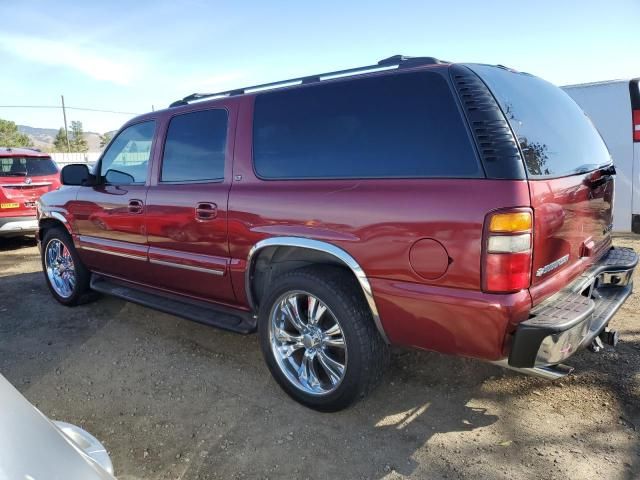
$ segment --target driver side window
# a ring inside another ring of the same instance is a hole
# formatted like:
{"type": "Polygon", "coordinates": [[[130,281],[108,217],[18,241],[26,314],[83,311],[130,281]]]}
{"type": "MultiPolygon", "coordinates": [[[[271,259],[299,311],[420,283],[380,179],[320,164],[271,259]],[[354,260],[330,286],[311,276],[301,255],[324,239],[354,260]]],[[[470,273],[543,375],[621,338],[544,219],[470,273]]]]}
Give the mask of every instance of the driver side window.
{"type": "Polygon", "coordinates": [[[148,175],[148,169],[155,126],[155,121],[149,121],[130,126],[120,133],[111,144],[102,157],[100,168],[100,174],[108,184],[121,184],[144,183],[148,175]]]}

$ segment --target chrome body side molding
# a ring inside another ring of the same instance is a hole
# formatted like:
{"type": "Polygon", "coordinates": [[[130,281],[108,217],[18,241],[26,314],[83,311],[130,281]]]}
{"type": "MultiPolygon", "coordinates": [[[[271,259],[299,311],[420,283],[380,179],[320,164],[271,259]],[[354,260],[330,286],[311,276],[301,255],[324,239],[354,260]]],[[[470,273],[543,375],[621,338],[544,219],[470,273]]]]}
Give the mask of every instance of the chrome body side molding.
{"type": "Polygon", "coordinates": [[[71,226],[68,220],[63,213],[54,210],[52,211],[41,208],[41,204],[37,204],[37,208],[38,226],[40,228],[44,220],[56,220],[60,222],[65,227],[69,234],[73,234],[71,226]]]}
{"type": "Polygon", "coordinates": [[[354,258],[341,248],[326,242],[300,237],[271,237],[258,242],[253,246],[249,252],[247,260],[247,267],[245,275],[245,289],[249,305],[255,312],[256,306],[253,297],[251,286],[254,260],[257,253],[261,250],[268,247],[295,247],[324,252],[334,257],[349,268],[353,272],[361,287],[370,310],[377,329],[384,341],[388,344],[390,343],[382,325],[372,291],[370,283],[367,278],[364,271],[354,258]]]}
{"type": "Polygon", "coordinates": [[[110,250],[94,247],[83,245],[81,245],[81,249],[83,250],[95,252],[103,254],[111,255],[120,257],[142,261],[147,261],[147,257],[145,256],[127,253],[110,250]]]}
{"type": "Polygon", "coordinates": [[[60,221],[61,222],[66,225],[70,224],[69,223],[65,216],[60,213],[60,212],[53,211],[49,213],[49,217],[60,221]]]}
{"type": "Polygon", "coordinates": [[[213,269],[195,266],[161,260],[151,258],[149,263],[165,266],[183,269],[193,271],[210,274],[218,276],[222,276],[226,273],[222,270],[213,269]]]}

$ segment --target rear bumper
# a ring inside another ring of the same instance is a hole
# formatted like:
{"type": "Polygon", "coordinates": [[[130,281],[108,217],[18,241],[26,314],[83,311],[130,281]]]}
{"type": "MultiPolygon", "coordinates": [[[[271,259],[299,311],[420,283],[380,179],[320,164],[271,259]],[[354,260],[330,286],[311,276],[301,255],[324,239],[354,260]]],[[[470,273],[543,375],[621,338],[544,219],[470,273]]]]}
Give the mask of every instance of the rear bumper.
{"type": "Polygon", "coordinates": [[[30,216],[8,217],[0,217],[0,237],[7,236],[11,236],[31,234],[36,232],[38,228],[38,223],[35,215],[28,215],[30,216]]]}
{"type": "Polygon", "coordinates": [[[633,250],[624,248],[611,248],[604,257],[566,288],[536,307],[531,312],[531,318],[519,324],[514,336],[508,361],[509,367],[526,368],[559,364],[580,349],[590,344],[594,338],[600,334],[633,290],[632,275],[638,261],[638,256],[633,250]]]}

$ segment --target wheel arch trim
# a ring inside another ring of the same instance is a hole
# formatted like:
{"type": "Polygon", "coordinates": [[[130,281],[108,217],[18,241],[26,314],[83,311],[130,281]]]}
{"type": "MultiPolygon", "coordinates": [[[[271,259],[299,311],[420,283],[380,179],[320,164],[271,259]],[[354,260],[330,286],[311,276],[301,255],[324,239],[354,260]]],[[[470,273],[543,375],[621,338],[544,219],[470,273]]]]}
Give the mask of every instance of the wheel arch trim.
{"type": "Polygon", "coordinates": [[[363,269],[351,255],[341,248],[327,242],[301,237],[271,237],[257,242],[250,250],[247,259],[247,266],[245,274],[245,289],[248,302],[250,307],[255,311],[256,307],[252,291],[252,276],[255,259],[258,253],[265,248],[274,247],[294,247],[318,251],[326,253],[334,257],[351,270],[355,276],[363,292],[366,301],[370,309],[375,325],[383,340],[388,344],[390,343],[383,327],[373,295],[371,285],[363,269]]]}
{"type": "Polygon", "coordinates": [[[38,221],[39,228],[41,228],[43,221],[54,220],[60,222],[66,229],[72,235],[72,229],[70,224],[66,217],[60,212],[56,211],[48,211],[42,210],[40,213],[40,217],[38,221]]]}

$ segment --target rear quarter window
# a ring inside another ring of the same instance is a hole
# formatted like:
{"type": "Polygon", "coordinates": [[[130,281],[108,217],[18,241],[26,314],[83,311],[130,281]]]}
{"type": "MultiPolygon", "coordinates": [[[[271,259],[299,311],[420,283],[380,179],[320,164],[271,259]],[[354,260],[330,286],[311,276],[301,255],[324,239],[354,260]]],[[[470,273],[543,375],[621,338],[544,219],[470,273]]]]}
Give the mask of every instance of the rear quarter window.
{"type": "Polygon", "coordinates": [[[523,155],[529,178],[544,178],[568,176],[593,170],[612,161],[602,138],[588,117],[569,95],[559,88],[550,83],[532,75],[486,65],[468,65],[472,70],[477,73],[493,93],[516,136],[523,155]]]}
{"type": "Polygon", "coordinates": [[[437,73],[417,72],[336,82],[256,95],[254,121],[254,165],[257,176],[266,179],[365,178],[426,178],[430,177],[477,178],[483,174],[464,123],[447,81],[437,73]]]}

